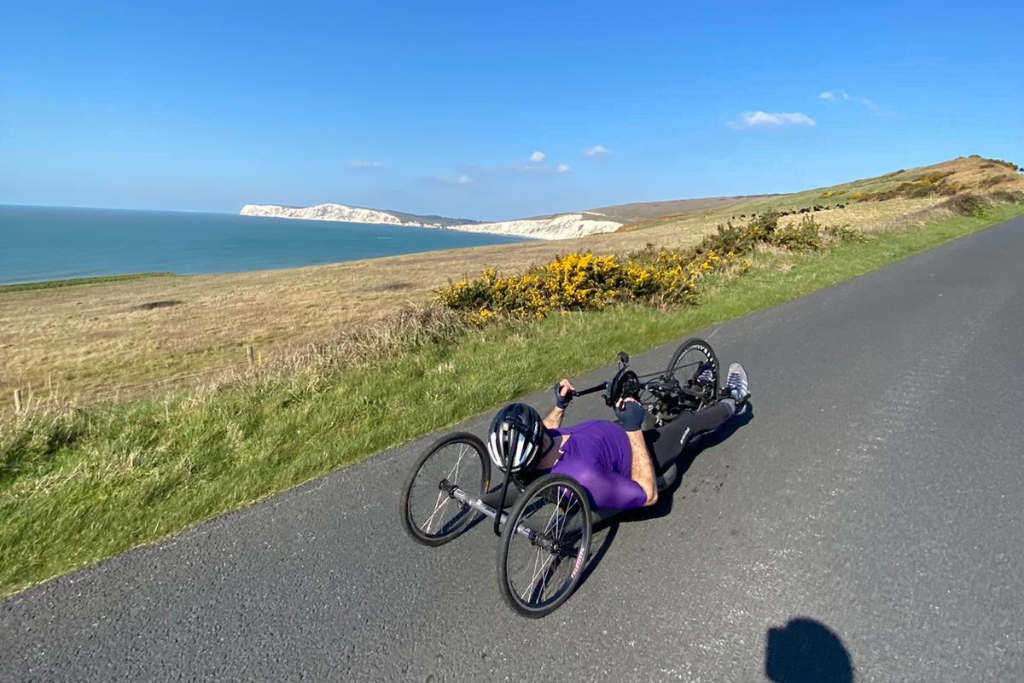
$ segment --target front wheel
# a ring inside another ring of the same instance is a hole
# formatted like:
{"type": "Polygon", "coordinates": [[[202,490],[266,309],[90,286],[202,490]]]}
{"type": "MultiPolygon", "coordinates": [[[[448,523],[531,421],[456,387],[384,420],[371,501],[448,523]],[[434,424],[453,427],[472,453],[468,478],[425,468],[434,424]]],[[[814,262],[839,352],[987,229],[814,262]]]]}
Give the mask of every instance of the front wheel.
{"type": "Polygon", "coordinates": [[[400,515],[404,528],[413,540],[426,546],[436,546],[449,542],[461,534],[480,513],[451,495],[451,487],[456,486],[471,496],[483,495],[489,487],[490,473],[490,461],[483,442],[471,433],[454,433],[435,442],[415,463],[403,487],[400,504],[400,515]]]}
{"type": "Polygon", "coordinates": [[[684,403],[690,403],[686,407],[695,411],[703,408],[716,400],[720,377],[720,366],[715,352],[707,341],[694,337],[683,342],[673,355],[666,370],[666,378],[674,379],[684,391],[682,398],[684,403]]]}
{"type": "Polygon", "coordinates": [[[586,492],[574,479],[564,475],[546,475],[533,482],[519,497],[506,519],[498,556],[498,568],[500,591],[507,604],[520,615],[532,618],[543,617],[555,610],[570,597],[580,581],[589,555],[592,531],[591,510],[586,492]]]}

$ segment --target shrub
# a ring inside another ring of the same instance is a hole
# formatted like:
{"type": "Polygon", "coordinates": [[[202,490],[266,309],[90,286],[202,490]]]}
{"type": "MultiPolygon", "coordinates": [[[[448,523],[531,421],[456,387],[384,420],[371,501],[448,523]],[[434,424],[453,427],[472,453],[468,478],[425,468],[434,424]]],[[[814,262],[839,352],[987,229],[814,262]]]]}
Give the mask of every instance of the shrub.
{"type": "MultiPolygon", "coordinates": [[[[990,162],[1004,166],[1014,171],[1022,172],[1022,168],[1013,162],[1008,161],[999,159],[989,159],[990,162]]],[[[986,167],[986,165],[982,165],[982,168],[986,167]]]]}
{"type": "Polygon", "coordinates": [[[796,251],[818,250],[822,247],[820,227],[813,217],[805,215],[798,224],[774,230],[770,237],[769,242],[773,245],[796,251]]]}
{"type": "MultiPolygon", "coordinates": [[[[485,269],[478,279],[455,282],[437,293],[439,302],[451,309],[473,312],[471,321],[477,323],[487,322],[498,313],[518,317],[543,317],[553,310],[599,310],[613,303],[630,300],[651,300],[655,298],[681,304],[696,303],[695,280],[701,273],[702,264],[691,264],[675,252],[647,250],[641,259],[628,259],[623,263],[615,256],[597,256],[589,252],[566,254],[543,266],[533,268],[518,276],[501,277],[495,269],[485,269]]],[[[722,258],[716,254],[704,260],[717,264],[722,258]]]]}
{"type": "Polygon", "coordinates": [[[947,208],[955,213],[965,216],[984,217],[985,213],[985,207],[984,203],[978,196],[971,194],[959,194],[940,204],[940,207],[947,208]]]}
{"type": "Polygon", "coordinates": [[[446,308],[467,313],[470,324],[485,324],[500,315],[522,318],[531,317],[541,318],[556,310],[598,310],[615,303],[634,301],[662,305],[692,305],[698,303],[699,281],[707,275],[722,270],[741,255],[751,252],[759,242],[794,250],[814,250],[823,247],[822,230],[809,215],[798,225],[779,229],[777,211],[767,211],[743,226],[727,223],[692,249],[678,250],[655,249],[652,245],[624,257],[572,253],[560,256],[549,263],[514,276],[501,277],[496,269],[485,269],[476,280],[466,279],[453,283],[437,292],[437,300],[446,308]]]}
{"type": "Polygon", "coordinates": [[[984,179],[978,184],[983,188],[990,188],[996,185],[1007,182],[1011,179],[1004,175],[1000,175],[996,176],[991,176],[984,179]]]}
{"type": "Polygon", "coordinates": [[[864,233],[853,230],[845,226],[830,226],[823,229],[823,233],[832,240],[842,242],[866,242],[870,239],[864,233]]]}
{"type": "Polygon", "coordinates": [[[992,200],[1001,203],[1024,203],[1024,193],[1017,191],[997,190],[999,191],[992,192],[989,196],[992,200]]]}
{"type": "Polygon", "coordinates": [[[949,182],[948,177],[954,172],[936,172],[926,175],[920,175],[893,188],[871,193],[856,193],[850,197],[867,201],[884,201],[897,198],[920,198],[932,196],[949,196],[957,193],[961,188],[949,182]]]}

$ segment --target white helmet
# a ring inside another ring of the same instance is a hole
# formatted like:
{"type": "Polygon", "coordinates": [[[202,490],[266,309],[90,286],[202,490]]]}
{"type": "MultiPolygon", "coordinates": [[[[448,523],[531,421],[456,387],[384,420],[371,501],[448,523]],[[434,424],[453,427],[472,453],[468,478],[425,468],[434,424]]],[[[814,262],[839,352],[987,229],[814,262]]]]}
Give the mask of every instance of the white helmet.
{"type": "Polygon", "coordinates": [[[493,419],[489,431],[487,445],[492,462],[502,471],[509,469],[514,473],[532,468],[539,455],[545,429],[540,415],[530,406],[520,403],[513,403],[500,410],[493,419]]]}

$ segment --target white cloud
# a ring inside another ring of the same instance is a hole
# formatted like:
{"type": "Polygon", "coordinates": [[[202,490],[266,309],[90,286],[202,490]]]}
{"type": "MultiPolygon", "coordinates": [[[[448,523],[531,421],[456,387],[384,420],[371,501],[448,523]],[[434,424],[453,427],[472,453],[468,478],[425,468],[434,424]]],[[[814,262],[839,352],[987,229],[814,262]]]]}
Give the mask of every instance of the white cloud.
{"type": "Polygon", "coordinates": [[[355,169],[384,168],[385,164],[381,161],[360,159],[350,159],[347,163],[348,167],[355,169]]]}
{"type": "Polygon", "coordinates": [[[597,145],[583,149],[583,155],[589,158],[597,160],[600,159],[604,159],[608,157],[612,154],[612,151],[602,145],[597,145]]]}
{"type": "Polygon", "coordinates": [[[729,122],[730,127],[737,129],[742,129],[758,127],[805,126],[812,127],[816,126],[815,120],[800,112],[786,113],[788,112],[771,113],[759,111],[741,113],[738,120],[729,122]]]}
{"type": "Polygon", "coordinates": [[[469,163],[462,163],[455,165],[450,173],[424,176],[420,179],[429,184],[449,187],[476,188],[480,179],[485,187],[489,178],[518,174],[542,176],[562,175],[573,172],[568,163],[548,163],[546,153],[537,151],[532,154],[527,162],[484,165],[469,163]]]}
{"type": "Polygon", "coordinates": [[[545,163],[541,164],[522,165],[509,167],[496,167],[493,172],[500,172],[503,170],[512,170],[520,173],[542,175],[563,174],[571,172],[571,168],[568,164],[562,163],[553,166],[545,163]]]}
{"type": "Polygon", "coordinates": [[[437,185],[463,188],[467,189],[475,187],[476,183],[472,177],[466,174],[460,174],[456,176],[437,175],[424,178],[427,182],[437,185]]]}
{"type": "Polygon", "coordinates": [[[840,98],[846,101],[850,101],[851,97],[845,90],[836,90],[834,91],[827,91],[823,92],[818,96],[822,99],[828,101],[833,102],[840,98]]]}
{"type": "Polygon", "coordinates": [[[865,107],[874,114],[881,114],[881,108],[874,102],[867,97],[852,95],[844,90],[837,90],[833,91],[828,91],[820,93],[820,98],[827,101],[833,102],[840,98],[844,101],[850,101],[858,103],[865,107]]]}

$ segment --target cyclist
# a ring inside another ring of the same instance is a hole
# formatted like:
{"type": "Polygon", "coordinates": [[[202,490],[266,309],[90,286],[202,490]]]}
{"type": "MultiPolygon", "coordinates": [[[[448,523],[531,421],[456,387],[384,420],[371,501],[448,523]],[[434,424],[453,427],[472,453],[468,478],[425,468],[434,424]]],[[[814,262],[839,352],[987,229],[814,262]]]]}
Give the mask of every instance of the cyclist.
{"type": "Polygon", "coordinates": [[[653,505],[658,499],[655,471],[667,468],[695,436],[715,430],[739,411],[749,398],[747,373],[739,363],[733,363],[729,369],[727,382],[715,403],[699,411],[685,412],[661,428],[641,431],[647,411],[634,399],[625,399],[615,407],[617,421],[591,420],[566,428],[561,427],[566,408],[572,399],[573,384],[564,378],[554,388],[556,406],[542,419],[532,407],[524,404],[512,404],[500,410],[491,423],[487,444],[491,459],[501,470],[511,466],[513,473],[554,473],[569,475],[588,491],[595,507],[623,510],[653,505]]]}

